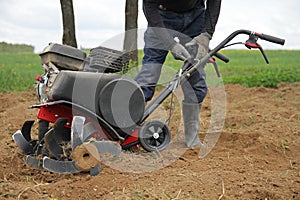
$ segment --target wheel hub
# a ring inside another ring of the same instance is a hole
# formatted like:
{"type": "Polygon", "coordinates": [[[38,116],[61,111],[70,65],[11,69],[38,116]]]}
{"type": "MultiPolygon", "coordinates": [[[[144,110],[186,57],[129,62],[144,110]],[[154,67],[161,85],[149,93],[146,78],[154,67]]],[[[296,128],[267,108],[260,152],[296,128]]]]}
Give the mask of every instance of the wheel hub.
{"type": "Polygon", "coordinates": [[[159,120],[152,119],[144,123],[141,127],[139,131],[139,140],[140,142],[142,147],[147,151],[161,151],[165,149],[168,145],[170,142],[171,135],[168,127],[165,123],[159,120]]]}
{"type": "Polygon", "coordinates": [[[158,139],[159,137],[159,133],[155,132],[153,135],[153,137],[154,139],[158,139]]]}

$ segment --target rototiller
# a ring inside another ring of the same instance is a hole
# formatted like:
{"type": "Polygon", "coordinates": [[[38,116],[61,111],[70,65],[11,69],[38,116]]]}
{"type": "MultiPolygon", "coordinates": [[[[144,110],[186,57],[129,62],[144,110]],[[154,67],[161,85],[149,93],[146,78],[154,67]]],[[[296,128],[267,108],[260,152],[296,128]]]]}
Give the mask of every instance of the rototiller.
{"type": "Polygon", "coordinates": [[[240,34],[250,35],[245,44],[247,48],[259,48],[267,61],[265,53],[257,42],[258,38],[283,45],[285,41],[279,38],[246,30],[237,30],[230,35],[215,48],[210,51],[202,60],[189,59],[184,61],[182,67],[164,89],[146,106],[143,93],[139,85],[134,81],[121,73],[128,69],[129,59],[130,54],[103,47],[92,48],[88,57],[82,50],[67,46],[51,43],[40,55],[45,74],[37,77],[37,94],[40,104],[28,107],[38,109],[38,139],[31,138],[31,130],[35,120],[26,120],[22,128],[12,135],[16,143],[26,155],[26,164],[38,168],[43,168],[56,173],[71,174],[86,171],[93,175],[97,175],[101,170],[99,157],[108,153],[115,156],[119,156],[122,150],[126,150],[138,145],[147,151],[161,151],[168,147],[171,140],[171,136],[169,128],[165,122],[156,119],[146,120],[153,112],[182,82],[187,80],[195,72],[209,61],[213,62],[217,73],[219,75],[218,67],[211,58],[215,56],[227,62],[227,58],[216,52],[230,45],[226,45],[235,37],[240,34]]]}

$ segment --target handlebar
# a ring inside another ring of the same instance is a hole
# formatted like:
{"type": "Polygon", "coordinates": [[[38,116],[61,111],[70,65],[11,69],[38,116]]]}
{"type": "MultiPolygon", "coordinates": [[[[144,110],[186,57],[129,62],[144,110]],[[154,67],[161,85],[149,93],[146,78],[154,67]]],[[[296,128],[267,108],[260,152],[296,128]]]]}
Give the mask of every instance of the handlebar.
{"type": "Polygon", "coordinates": [[[277,37],[261,33],[255,32],[248,30],[240,29],[242,30],[238,30],[232,33],[226,38],[218,45],[213,49],[205,56],[198,62],[195,64],[195,62],[191,62],[190,60],[185,61],[185,62],[183,65],[183,69],[186,68],[188,63],[194,63],[194,65],[182,74],[184,78],[189,78],[196,70],[202,66],[203,67],[208,60],[208,59],[214,55],[217,57],[216,54],[218,55],[218,53],[217,52],[222,49],[226,47],[224,46],[227,44],[234,38],[238,35],[243,34],[249,35],[254,35],[263,40],[282,45],[284,45],[285,41],[286,40],[277,37]]]}
{"type": "Polygon", "coordinates": [[[250,35],[254,35],[263,40],[269,41],[270,42],[279,44],[284,45],[285,41],[285,40],[280,38],[269,35],[256,32],[255,32],[248,30],[241,29],[236,31],[231,34],[225,39],[216,47],[209,52],[208,55],[203,58],[203,60],[206,60],[220,50],[228,43],[234,38],[238,35],[243,34],[250,35]]]}
{"type": "Polygon", "coordinates": [[[240,34],[253,35],[254,35],[263,40],[282,45],[284,45],[285,41],[286,40],[277,37],[261,33],[248,30],[241,29],[234,32],[230,35],[214,49],[210,52],[210,56],[214,55],[215,56],[225,62],[229,62],[229,59],[225,56],[217,52],[221,49],[229,42],[235,37],[240,34]]]}
{"type": "Polygon", "coordinates": [[[270,42],[275,43],[282,45],[284,45],[285,41],[285,40],[280,38],[265,34],[261,33],[254,32],[256,33],[253,34],[259,37],[259,38],[270,42]]]}
{"type": "Polygon", "coordinates": [[[222,54],[218,52],[217,52],[213,55],[216,57],[226,63],[230,62],[229,61],[229,58],[222,54]]]}

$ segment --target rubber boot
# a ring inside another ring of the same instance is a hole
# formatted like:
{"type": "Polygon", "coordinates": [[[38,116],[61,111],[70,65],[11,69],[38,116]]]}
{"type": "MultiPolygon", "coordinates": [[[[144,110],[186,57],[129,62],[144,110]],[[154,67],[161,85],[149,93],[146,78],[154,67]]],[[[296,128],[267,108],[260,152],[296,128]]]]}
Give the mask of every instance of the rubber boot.
{"type": "Polygon", "coordinates": [[[182,109],[184,124],[185,142],[187,147],[191,147],[202,146],[202,144],[199,138],[198,134],[200,127],[200,116],[201,104],[197,104],[189,103],[182,102],[182,109]]]}

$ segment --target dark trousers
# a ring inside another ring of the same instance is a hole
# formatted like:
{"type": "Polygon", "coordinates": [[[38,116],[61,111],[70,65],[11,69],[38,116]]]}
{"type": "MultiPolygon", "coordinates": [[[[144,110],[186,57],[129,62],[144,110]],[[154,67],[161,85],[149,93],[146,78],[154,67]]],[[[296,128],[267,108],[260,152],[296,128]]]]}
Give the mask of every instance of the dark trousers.
{"type": "MultiPolygon", "coordinates": [[[[155,28],[148,27],[144,35],[145,46],[144,49],[144,56],[142,62],[142,69],[135,78],[137,82],[141,87],[144,93],[145,99],[146,101],[150,101],[155,91],[155,86],[160,77],[161,69],[169,50],[165,48],[164,42],[157,37],[153,30],[155,28]]],[[[165,26],[173,37],[177,37],[183,45],[188,42],[194,37],[199,35],[204,25],[205,7],[203,3],[187,12],[179,13],[166,10],[159,10],[165,26]]],[[[188,103],[201,103],[205,98],[207,91],[207,87],[205,79],[206,74],[202,68],[195,72],[188,81],[184,81],[181,85],[184,93],[184,101],[188,103]]]]}

